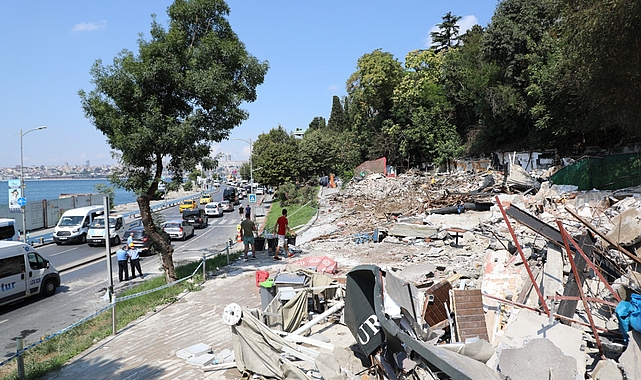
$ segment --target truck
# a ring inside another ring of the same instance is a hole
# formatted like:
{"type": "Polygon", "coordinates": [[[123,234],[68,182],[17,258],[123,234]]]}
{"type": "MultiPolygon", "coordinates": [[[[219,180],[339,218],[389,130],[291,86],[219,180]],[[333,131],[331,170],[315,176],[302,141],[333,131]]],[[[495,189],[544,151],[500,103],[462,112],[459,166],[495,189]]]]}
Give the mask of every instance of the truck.
{"type": "MultiPolygon", "coordinates": [[[[87,234],[87,243],[90,247],[101,245],[101,246],[106,244],[105,239],[105,219],[104,215],[96,217],[90,225],[87,234]]],[[[109,222],[110,244],[113,246],[120,244],[122,240],[121,237],[125,231],[124,217],[121,215],[110,214],[109,217],[109,222]]]]}

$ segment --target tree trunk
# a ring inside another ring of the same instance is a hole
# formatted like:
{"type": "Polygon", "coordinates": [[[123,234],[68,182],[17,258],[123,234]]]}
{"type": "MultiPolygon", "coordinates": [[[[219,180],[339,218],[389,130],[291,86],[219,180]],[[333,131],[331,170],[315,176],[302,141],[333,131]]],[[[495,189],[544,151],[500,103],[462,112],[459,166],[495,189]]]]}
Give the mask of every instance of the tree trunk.
{"type": "Polygon", "coordinates": [[[146,195],[137,197],[137,201],[141,216],[142,223],[145,229],[146,234],[149,236],[153,243],[160,253],[161,257],[162,265],[168,283],[178,280],[173,261],[173,248],[170,243],[168,243],[158,231],[153,219],[150,207],[150,197],[146,195]]]}

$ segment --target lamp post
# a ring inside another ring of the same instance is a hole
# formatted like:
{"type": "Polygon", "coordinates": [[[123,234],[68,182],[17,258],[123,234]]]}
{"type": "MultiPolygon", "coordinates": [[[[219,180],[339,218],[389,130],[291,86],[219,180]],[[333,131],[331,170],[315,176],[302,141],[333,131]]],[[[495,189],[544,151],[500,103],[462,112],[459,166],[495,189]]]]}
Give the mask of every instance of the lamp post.
{"type": "Polygon", "coordinates": [[[249,148],[250,150],[249,154],[250,174],[250,191],[253,191],[253,177],[252,158],[252,150],[253,152],[251,138],[247,140],[240,138],[232,138],[228,140],[236,140],[243,141],[249,144],[249,148]]]}
{"type": "MultiPolygon", "coordinates": [[[[24,170],[23,157],[23,136],[33,131],[42,130],[48,128],[45,126],[39,126],[39,127],[31,129],[23,133],[22,129],[20,129],[20,150],[21,172],[21,197],[26,199],[25,192],[24,170]]],[[[21,206],[22,220],[23,238],[23,242],[27,243],[26,213],[26,202],[25,205],[21,206]]]]}

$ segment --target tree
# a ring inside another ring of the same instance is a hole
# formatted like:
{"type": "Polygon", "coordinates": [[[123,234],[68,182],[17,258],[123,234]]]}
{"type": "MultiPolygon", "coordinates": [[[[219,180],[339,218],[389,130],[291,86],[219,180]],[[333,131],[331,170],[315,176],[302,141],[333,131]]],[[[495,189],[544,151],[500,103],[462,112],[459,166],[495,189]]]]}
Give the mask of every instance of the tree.
{"type": "Polygon", "coordinates": [[[109,186],[105,184],[99,183],[94,186],[95,190],[99,193],[106,195],[109,199],[110,209],[111,212],[114,208],[115,190],[113,186],[109,186]]]}
{"type": "Polygon", "coordinates": [[[223,0],[177,0],[168,8],[169,24],[167,31],[153,19],[149,41],[139,38],[138,55],[124,49],[109,67],[97,60],[91,69],[92,83],[96,86],[91,92],[79,91],[85,114],[106,137],[110,145],[118,154],[121,169],[110,178],[113,183],[135,193],[146,232],[160,251],[164,270],[169,282],[177,279],[172,259],[173,247],[164,240],[156,228],[149,205],[165,167],[173,173],[172,183],[182,183],[183,173],[192,171],[208,155],[210,142],[218,142],[227,137],[231,130],[248,117],[247,112],[240,108],[242,103],[256,100],[256,87],[262,83],[268,67],[267,62],[261,62],[247,52],[228,22],[229,7],[223,0]]]}
{"type": "Polygon", "coordinates": [[[309,132],[318,129],[324,129],[326,126],[325,118],[316,116],[313,120],[312,120],[308,126],[308,128],[307,132],[309,132]]]}
{"type": "Polygon", "coordinates": [[[442,18],[443,22],[437,25],[439,31],[429,33],[432,39],[432,46],[435,51],[438,52],[445,50],[446,51],[453,47],[455,47],[459,45],[458,35],[459,27],[456,23],[462,18],[459,16],[454,16],[450,11],[444,16],[442,18]]]}
{"type": "Polygon", "coordinates": [[[334,95],[332,99],[332,106],[329,120],[327,124],[328,128],[335,131],[340,132],[347,130],[348,126],[347,118],[345,112],[338,96],[334,95]]]}
{"type": "Polygon", "coordinates": [[[252,173],[250,165],[248,162],[244,162],[239,169],[239,171],[240,175],[243,180],[250,180],[252,176],[252,173]]]}
{"type": "Polygon", "coordinates": [[[280,124],[277,128],[273,128],[267,133],[260,134],[257,140],[253,145],[253,155],[254,179],[260,183],[275,186],[288,182],[293,182],[299,174],[298,151],[298,140],[286,132],[280,124]]]}

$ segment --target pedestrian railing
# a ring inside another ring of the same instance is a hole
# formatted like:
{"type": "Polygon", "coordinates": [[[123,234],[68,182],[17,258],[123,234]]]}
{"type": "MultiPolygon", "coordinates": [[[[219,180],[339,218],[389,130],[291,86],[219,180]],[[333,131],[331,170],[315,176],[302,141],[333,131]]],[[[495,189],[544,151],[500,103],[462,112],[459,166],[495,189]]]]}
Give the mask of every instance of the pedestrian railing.
{"type": "MultiPolygon", "coordinates": [[[[52,339],[106,312],[111,310],[115,313],[117,303],[129,300],[149,294],[178,284],[194,277],[202,267],[203,281],[206,281],[206,260],[225,253],[227,257],[227,264],[230,264],[230,251],[235,244],[231,240],[226,243],[226,247],[218,251],[208,254],[203,253],[198,265],[190,275],[170,283],[145,291],[121,297],[112,297],[110,304],[100,309],[78,321],[64,328],[57,332],[42,338],[42,339],[23,348],[24,342],[22,337],[16,337],[16,353],[0,362],[0,368],[17,358],[18,370],[18,378],[23,380],[25,376],[24,369],[24,354],[29,350],[52,339]]],[[[113,328],[113,334],[116,335],[117,331],[114,323],[113,328]]]]}

